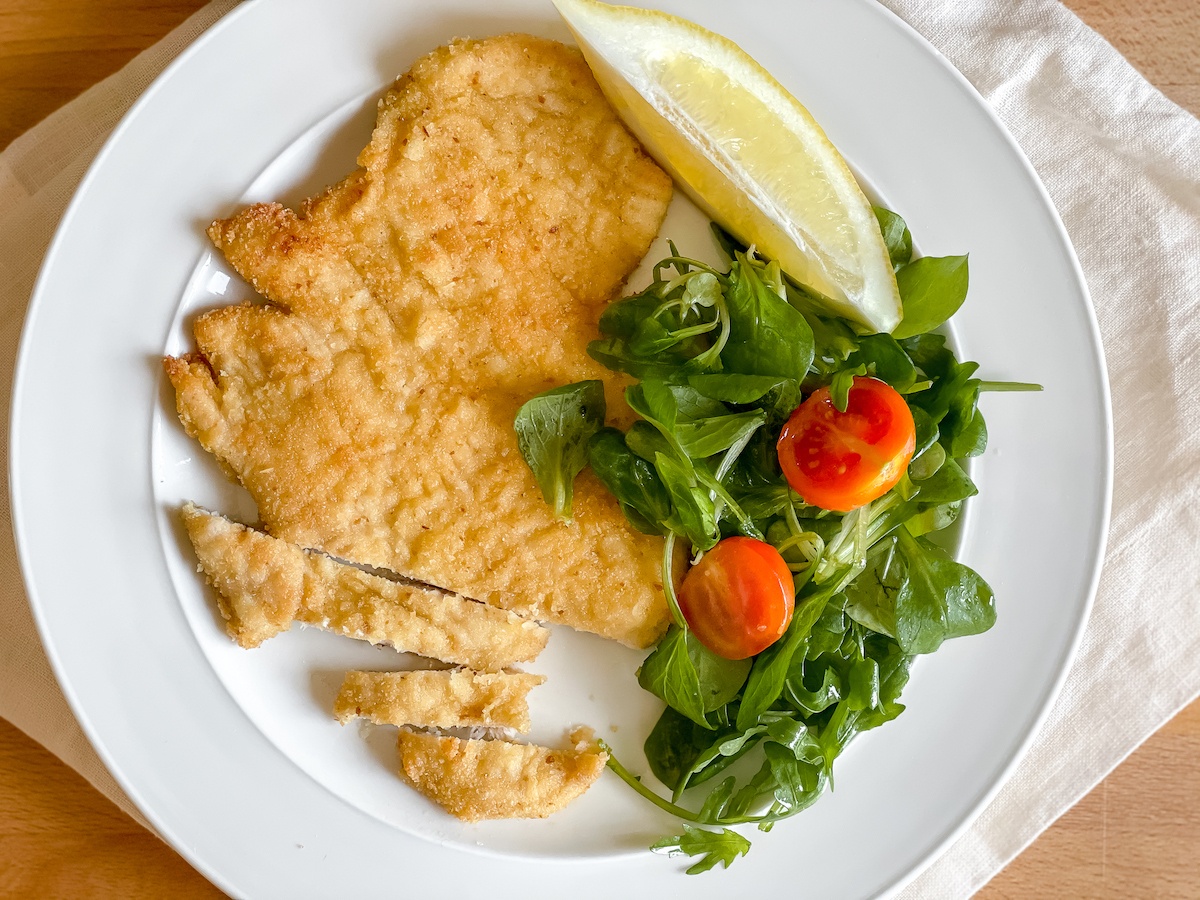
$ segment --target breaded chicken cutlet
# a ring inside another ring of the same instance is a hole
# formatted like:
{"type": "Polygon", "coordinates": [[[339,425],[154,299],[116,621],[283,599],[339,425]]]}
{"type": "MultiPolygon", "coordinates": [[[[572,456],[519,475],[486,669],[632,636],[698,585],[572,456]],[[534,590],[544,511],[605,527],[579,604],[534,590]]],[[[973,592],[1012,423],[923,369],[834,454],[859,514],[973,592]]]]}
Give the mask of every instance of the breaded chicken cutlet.
{"type": "Polygon", "coordinates": [[[212,226],[208,233],[230,262],[269,302],[228,307],[201,315],[193,324],[198,353],[164,360],[184,426],[250,491],[268,533],[288,542],[391,571],[524,615],[565,624],[639,647],[651,645],[666,627],[667,611],[660,574],[661,540],[630,529],[615,500],[589,472],[578,478],[572,523],[556,522],[517,449],[512,420],[521,403],[547,387],[586,379],[604,380],[611,418],[628,423],[622,380],[586,356],[599,314],[646,251],[665,214],[671,182],[621,125],[576,49],[521,34],[483,40],[454,42],[419,61],[381,100],[376,128],[354,174],[294,212],[279,205],[259,204],[212,226]]]}

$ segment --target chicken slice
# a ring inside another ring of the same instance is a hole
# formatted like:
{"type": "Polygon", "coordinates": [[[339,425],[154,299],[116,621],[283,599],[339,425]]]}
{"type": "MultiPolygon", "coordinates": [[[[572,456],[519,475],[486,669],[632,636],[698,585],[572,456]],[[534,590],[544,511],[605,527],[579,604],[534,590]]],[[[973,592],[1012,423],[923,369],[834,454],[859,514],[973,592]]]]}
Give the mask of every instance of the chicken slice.
{"type": "Polygon", "coordinates": [[[580,732],[571,735],[573,746],[565,750],[498,740],[467,740],[435,734],[401,730],[398,744],[402,774],[418,791],[464,821],[506,818],[543,818],[558,811],[587,790],[605,767],[608,756],[580,732]]]}
{"type": "Polygon", "coordinates": [[[182,509],[182,517],[202,570],[217,594],[219,607],[231,637],[248,649],[289,628],[294,621],[439,660],[485,670],[498,670],[515,663],[534,659],[547,644],[549,629],[505,611],[440,591],[388,580],[288,543],[189,504],[182,509]]]}
{"type": "Polygon", "coordinates": [[[523,673],[482,673],[466,670],[441,670],[436,671],[384,672],[351,671],[347,673],[334,705],[334,714],[343,724],[356,716],[368,718],[376,724],[408,725],[422,727],[505,727],[524,733],[531,728],[527,698],[528,691],[546,681],[543,676],[523,673]]]}

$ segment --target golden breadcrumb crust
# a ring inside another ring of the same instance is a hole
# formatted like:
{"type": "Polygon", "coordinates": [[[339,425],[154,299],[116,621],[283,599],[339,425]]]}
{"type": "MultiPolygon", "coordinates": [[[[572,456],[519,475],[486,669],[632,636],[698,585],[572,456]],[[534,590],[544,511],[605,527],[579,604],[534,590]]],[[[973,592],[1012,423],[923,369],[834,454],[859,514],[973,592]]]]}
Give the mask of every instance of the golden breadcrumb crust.
{"type": "Polygon", "coordinates": [[[426,733],[415,733],[401,729],[398,744],[402,774],[422,793],[452,814],[466,821],[505,818],[543,818],[557,812],[589,788],[603,770],[608,756],[592,742],[580,741],[568,750],[494,740],[466,740],[426,733]]]}
{"type": "Polygon", "coordinates": [[[517,449],[512,417],[525,400],[548,387],[584,379],[604,379],[612,421],[629,423],[631,415],[621,396],[626,382],[586,356],[599,315],[655,237],[670,198],[671,182],[621,125],[576,49],[523,34],[457,42],[424,57],[383,97],[374,134],[353,175],[295,210],[263,203],[212,225],[208,233],[227,259],[269,302],[226,307],[199,316],[193,325],[198,352],[165,361],[183,424],[252,493],[267,531],[290,542],[389,570],[525,615],[566,624],[640,647],[652,644],[666,627],[667,611],[659,571],[662,540],[630,529],[614,500],[589,472],[577,480],[573,523],[556,522],[517,449]]]}
{"type": "Polygon", "coordinates": [[[334,703],[334,715],[343,724],[355,717],[366,717],[376,724],[408,725],[422,727],[507,727],[523,733],[529,732],[530,724],[527,692],[546,681],[543,676],[523,673],[480,673],[467,670],[442,670],[437,671],[383,672],[349,671],[334,703]]]}
{"type": "Polygon", "coordinates": [[[394,582],[302,549],[188,504],[181,515],[205,576],[218,594],[218,602],[230,635],[244,647],[254,647],[297,621],[376,644],[389,644],[402,651],[489,671],[535,658],[548,642],[549,630],[506,611],[435,590],[394,582]]]}

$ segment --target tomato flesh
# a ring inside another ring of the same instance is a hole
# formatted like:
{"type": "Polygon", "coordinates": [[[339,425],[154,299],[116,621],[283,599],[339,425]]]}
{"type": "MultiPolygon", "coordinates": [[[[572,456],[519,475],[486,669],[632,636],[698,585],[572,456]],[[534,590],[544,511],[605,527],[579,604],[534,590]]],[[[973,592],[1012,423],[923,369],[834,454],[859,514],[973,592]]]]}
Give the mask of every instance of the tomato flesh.
{"type": "Polygon", "coordinates": [[[678,591],[679,606],[689,627],[700,642],[719,656],[733,660],[745,659],[760,652],[780,638],[786,630],[793,614],[795,594],[793,577],[782,557],[770,544],[747,537],[731,537],[721,541],[688,571],[678,591]]]}
{"type": "Polygon", "coordinates": [[[850,387],[846,412],[838,411],[826,386],[815,391],[794,411],[783,429],[777,445],[778,458],[787,482],[808,503],[831,511],[848,512],[882,496],[898,482],[912,458],[915,445],[915,429],[911,411],[901,395],[884,382],[868,377],[856,377],[850,387]]]}

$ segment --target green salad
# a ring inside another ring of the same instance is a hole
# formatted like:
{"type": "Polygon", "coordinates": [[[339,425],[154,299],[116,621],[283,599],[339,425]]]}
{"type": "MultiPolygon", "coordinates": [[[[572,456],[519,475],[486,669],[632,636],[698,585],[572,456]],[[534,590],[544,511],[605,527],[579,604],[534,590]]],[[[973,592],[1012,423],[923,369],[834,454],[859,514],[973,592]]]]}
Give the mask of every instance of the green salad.
{"type": "Polygon", "coordinates": [[[626,433],[606,426],[603,385],[596,380],[559,387],[528,400],[514,420],[519,444],[546,498],[560,517],[570,518],[573,480],[588,465],[612,493],[635,530],[664,536],[663,576],[673,624],[639,669],[639,684],[667,705],[644,744],[649,767],[672,794],[660,797],[610,753],[608,766],[635,791],[681,821],[681,831],[652,844],[653,849],[699,857],[687,872],[702,872],[746,854],[751,842],[728,826],[753,824],[763,831],[811,805],[833,781],[834,762],[856,735],[898,717],[913,657],[934,651],[947,639],[985,632],[996,620],[993,592],[978,574],[955,560],[931,537],[956,522],[964,501],[978,492],[963,464],[986,448],[987,431],[978,398],[987,390],[1038,390],[1038,385],[980,380],[975,362],[960,362],[937,329],[963,304],[969,286],[967,257],[912,258],[912,235],[899,215],[876,208],[903,302],[904,320],[891,334],[864,334],[853,323],[826,315],[820,299],[714,225],[713,234],[730,263],[726,272],[681,255],[673,243],[646,290],[609,305],[588,353],[606,366],[636,379],[625,398],[640,418],[626,433]],[[692,562],[676,596],[673,573],[684,551],[692,562]]]}

